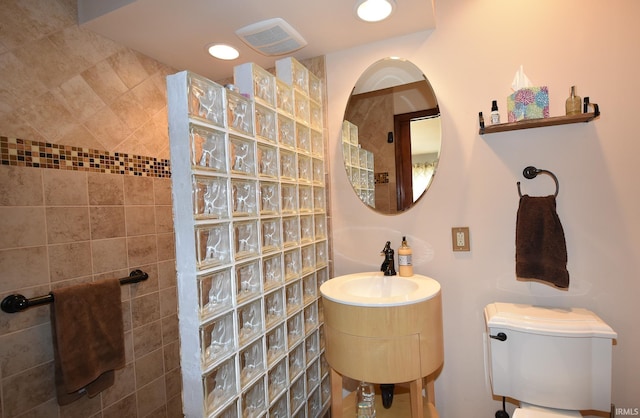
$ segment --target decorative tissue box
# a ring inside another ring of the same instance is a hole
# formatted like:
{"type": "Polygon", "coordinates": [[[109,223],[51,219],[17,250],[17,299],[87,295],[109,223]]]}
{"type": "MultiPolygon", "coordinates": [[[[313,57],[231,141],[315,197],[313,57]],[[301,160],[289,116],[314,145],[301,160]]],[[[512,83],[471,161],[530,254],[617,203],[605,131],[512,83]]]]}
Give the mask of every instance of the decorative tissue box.
{"type": "Polygon", "coordinates": [[[545,118],[549,117],[549,98],[547,85],[539,87],[528,87],[520,89],[507,97],[508,122],[514,122],[526,119],[530,119],[545,118]]]}

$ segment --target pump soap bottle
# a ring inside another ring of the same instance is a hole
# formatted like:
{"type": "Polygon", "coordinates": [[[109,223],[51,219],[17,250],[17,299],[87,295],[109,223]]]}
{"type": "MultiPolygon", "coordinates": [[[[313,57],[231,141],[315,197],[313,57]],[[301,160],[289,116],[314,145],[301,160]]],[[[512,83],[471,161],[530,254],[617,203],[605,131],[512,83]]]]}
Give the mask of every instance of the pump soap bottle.
{"type": "Polygon", "coordinates": [[[398,249],[399,267],[399,276],[404,277],[408,277],[413,275],[412,254],[412,249],[408,245],[405,237],[403,236],[401,245],[398,249]]]}
{"type": "Polygon", "coordinates": [[[491,113],[491,123],[494,124],[499,124],[500,122],[500,115],[498,109],[497,100],[493,100],[492,102],[491,113]]]}

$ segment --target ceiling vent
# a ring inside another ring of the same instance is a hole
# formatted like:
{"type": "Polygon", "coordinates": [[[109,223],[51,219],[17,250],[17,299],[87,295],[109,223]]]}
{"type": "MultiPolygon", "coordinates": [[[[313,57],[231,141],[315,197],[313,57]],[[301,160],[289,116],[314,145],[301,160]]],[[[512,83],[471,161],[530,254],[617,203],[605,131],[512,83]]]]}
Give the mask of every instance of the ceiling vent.
{"type": "Polygon", "coordinates": [[[281,18],[274,18],[252,24],[244,27],[236,31],[236,35],[240,37],[250,47],[264,55],[271,56],[289,54],[307,45],[307,43],[304,39],[294,28],[281,18]]]}

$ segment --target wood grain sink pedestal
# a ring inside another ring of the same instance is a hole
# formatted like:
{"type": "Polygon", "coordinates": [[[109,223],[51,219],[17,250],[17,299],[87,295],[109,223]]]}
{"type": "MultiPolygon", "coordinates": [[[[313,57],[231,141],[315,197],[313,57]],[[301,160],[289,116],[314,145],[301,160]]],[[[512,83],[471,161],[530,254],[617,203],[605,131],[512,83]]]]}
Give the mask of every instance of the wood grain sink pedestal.
{"type": "Polygon", "coordinates": [[[336,302],[326,298],[322,299],[325,324],[325,356],[332,370],[331,377],[332,402],[331,409],[333,418],[342,418],[342,384],[343,376],[356,380],[379,384],[392,383],[410,383],[411,416],[423,418],[424,414],[423,399],[422,395],[424,378],[428,377],[426,387],[428,401],[435,405],[433,382],[433,376],[443,363],[444,357],[441,292],[428,299],[410,304],[391,306],[360,306],[336,302]]]}

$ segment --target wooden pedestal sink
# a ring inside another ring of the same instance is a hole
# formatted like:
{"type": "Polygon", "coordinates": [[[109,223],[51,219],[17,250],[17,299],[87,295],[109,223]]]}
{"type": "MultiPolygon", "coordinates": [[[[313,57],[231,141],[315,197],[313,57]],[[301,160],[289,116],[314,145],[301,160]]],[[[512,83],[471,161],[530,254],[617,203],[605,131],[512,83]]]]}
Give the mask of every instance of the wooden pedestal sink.
{"type": "MultiPolygon", "coordinates": [[[[416,275],[409,277],[385,276],[380,272],[350,274],[337,277],[325,282],[320,289],[323,299],[326,344],[325,349],[326,358],[332,369],[332,417],[340,417],[342,413],[342,376],[372,383],[385,384],[410,382],[411,394],[411,409],[413,417],[423,417],[422,379],[432,374],[442,365],[444,356],[443,342],[441,290],[438,282],[426,276],[416,275]]],[[[433,404],[433,380],[427,386],[429,401],[433,404]]]]}

